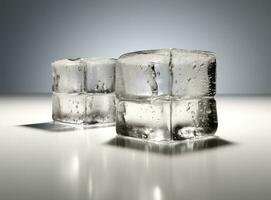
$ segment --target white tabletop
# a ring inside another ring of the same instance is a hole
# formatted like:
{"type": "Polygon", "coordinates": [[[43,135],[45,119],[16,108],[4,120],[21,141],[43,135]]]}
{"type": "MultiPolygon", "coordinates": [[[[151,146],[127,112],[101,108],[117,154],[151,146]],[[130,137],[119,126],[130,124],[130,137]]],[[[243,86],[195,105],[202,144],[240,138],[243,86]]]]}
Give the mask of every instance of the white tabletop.
{"type": "Polygon", "coordinates": [[[0,100],[0,200],[79,200],[83,199],[112,200],[172,200],[176,199],[193,200],[218,200],[243,199],[248,200],[271,199],[271,143],[271,96],[217,96],[217,102],[219,127],[215,138],[207,140],[183,142],[172,145],[162,145],[138,142],[134,140],[125,140],[117,139],[114,127],[95,128],[85,129],[63,125],[56,125],[51,122],[51,100],[50,95],[17,95],[7,96],[1,95],[0,100]]]}

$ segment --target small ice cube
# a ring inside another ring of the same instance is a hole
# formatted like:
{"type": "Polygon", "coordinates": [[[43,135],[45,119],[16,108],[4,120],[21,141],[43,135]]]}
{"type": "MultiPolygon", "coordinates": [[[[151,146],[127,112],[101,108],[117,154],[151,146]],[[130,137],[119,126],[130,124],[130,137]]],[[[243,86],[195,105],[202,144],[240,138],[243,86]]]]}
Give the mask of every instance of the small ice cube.
{"type": "Polygon", "coordinates": [[[169,58],[169,52],[165,50],[159,50],[157,51],[145,51],[133,53],[121,56],[117,63],[116,70],[116,78],[117,96],[124,98],[131,98],[135,97],[142,98],[146,97],[155,96],[167,95],[169,92],[169,72],[168,68],[169,58]]]}
{"type": "Polygon", "coordinates": [[[80,124],[84,122],[85,112],[85,95],[83,94],[77,94],[57,93],[53,93],[52,100],[53,107],[52,111],[53,115],[52,115],[54,120],[64,122],[71,123],[80,124]]]}
{"type": "Polygon", "coordinates": [[[114,92],[115,88],[115,65],[116,61],[115,59],[99,58],[94,58],[88,59],[82,59],[82,61],[86,63],[86,73],[85,78],[86,88],[86,92],[91,93],[110,93],[114,92]]]}
{"type": "Polygon", "coordinates": [[[214,96],[216,92],[216,59],[214,54],[209,52],[199,51],[191,51],[175,49],[172,49],[172,72],[173,76],[172,93],[173,96],[179,96],[188,98],[195,97],[210,96],[214,96]]]}
{"type": "Polygon", "coordinates": [[[64,60],[59,60],[52,63],[53,77],[53,84],[52,88],[53,92],[72,93],[79,93],[84,91],[84,75],[85,63],[82,63],[80,59],[62,59],[64,60]]]}
{"type": "Polygon", "coordinates": [[[52,86],[53,94],[53,119],[57,121],[78,124],[103,124],[114,123],[115,119],[115,59],[99,58],[87,58],[83,59],[70,59],[60,60],[52,63],[53,73],[53,88],[52,86]]]}
{"type": "Polygon", "coordinates": [[[195,98],[193,99],[186,99],[172,100],[172,130],[174,139],[184,139],[191,138],[199,136],[213,135],[217,128],[217,117],[216,102],[214,98],[195,98]]]}
{"type": "Polygon", "coordinates": [[[111,123],[115,122],[115,96],[113,93],[109,94],[88,94],[86,97],[86,115],[85,122],[86,124],[105,123],[111,123]]]}

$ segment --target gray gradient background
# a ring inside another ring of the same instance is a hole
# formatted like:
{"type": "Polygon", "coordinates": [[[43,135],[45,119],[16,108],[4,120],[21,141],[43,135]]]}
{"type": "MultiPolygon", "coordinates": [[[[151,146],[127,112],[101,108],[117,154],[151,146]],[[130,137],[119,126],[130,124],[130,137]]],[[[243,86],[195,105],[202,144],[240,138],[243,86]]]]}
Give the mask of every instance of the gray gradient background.
{"type": "Polygon", "coordinates": [[[271,93],[271,68],[270,64],[271,54],[269,47],[271,43],[271,1],[265,0],[252,1],[248,0],[237,1],[231,0],[226,1],[212,0],[153,0],[149,1],[137,0],[77,0],[70,1],[50,0],[46,1],[36,0],[0,0],[0,93],[16,93],[51,92],[51,70],[50,63],[56,59],[74,57],[117,57],[123,53],[137,50],[170,47],[209,50],[217,53],[218,61],[217,87],[218,93],[271,93]]]}

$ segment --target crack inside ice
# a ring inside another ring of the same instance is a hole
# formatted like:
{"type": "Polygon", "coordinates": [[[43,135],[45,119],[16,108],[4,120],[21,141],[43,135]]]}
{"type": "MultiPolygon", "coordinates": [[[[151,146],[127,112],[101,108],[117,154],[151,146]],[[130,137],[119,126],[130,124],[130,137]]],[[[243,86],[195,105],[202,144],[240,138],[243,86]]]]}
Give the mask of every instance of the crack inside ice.
{"type": "Polygon", "coordinates": [[[152,63],[148,65],[146,70],[147,80],[148,83],[150,87],[152,94],[153,95],[158,95],[158,85],[156,81],[156,76],[155,65],[156,64],[152,63]]]}

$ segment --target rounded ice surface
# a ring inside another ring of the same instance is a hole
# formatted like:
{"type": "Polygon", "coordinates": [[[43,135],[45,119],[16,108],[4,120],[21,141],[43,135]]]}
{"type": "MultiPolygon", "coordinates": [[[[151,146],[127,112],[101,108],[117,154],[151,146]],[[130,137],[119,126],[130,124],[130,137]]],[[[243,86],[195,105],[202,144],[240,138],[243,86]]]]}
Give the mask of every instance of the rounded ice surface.
{"type": "Polygon", "coordinates": [[[62,59],[55,61],[52,64],[53,67],[70,66],[86,65],[114,65],[116,61],[116,59],[112,58],[105,58],[97,57],[94,57],[90,58],[78,58],[62,59]]]}
{"type": "Polygon", "coordinates": [[[69,59],[64,59],[58,60],[53,62],[52,65],[54,67],[58,67],[69,66],[73,66],[84,65],[84,63],[82,63],[80,58],[71,59],[73,58],[69,59]]]}
{"type": "Polygon", "coordinates": [[[85,70],[85,88],[87,92],[96,93],[111,93],[115,91],[115,67],[116,59],[110,58],[82,58],[82,62],[86,63],[85,70]]]}
{"type": "Polygon", "coordinates": [[[169,61],[173,58],[172,55],[175,58],[186,59],[190,59],[207,60],[205,59],[211,60],[215,60],[215,54],[214,52],[198,50],[191,50],[172,48],[167,48],[163,49],[145,50],[127,53],[120,56],[118,61],[121,63],[130,63],[143,64],[147,62],[151,62],[158,63],[169,61]]]}
{"type": "Polygon", "coordinates": [[[94,57],[90,58],[81,58],[81,61],[86,63],[88,65],[98,65],[96,64],[103,65],[114,65],[116,61],[116,59],[112,58],[105,58],[97,57],[94,57]]]}

